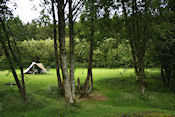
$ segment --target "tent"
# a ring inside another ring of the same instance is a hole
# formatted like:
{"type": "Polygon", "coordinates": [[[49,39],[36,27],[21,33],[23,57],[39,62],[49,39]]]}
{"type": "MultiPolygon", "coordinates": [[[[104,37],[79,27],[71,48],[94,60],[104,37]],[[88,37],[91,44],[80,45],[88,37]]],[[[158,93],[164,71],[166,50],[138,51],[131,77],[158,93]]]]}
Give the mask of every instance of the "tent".
{"type": "Polygon", "coordinates": [[[24,74],[31,74],[42,73],[46,73],[47,71],[43,64],[41,63],[32,62],[32,63],[24,72],[24,74]]]}

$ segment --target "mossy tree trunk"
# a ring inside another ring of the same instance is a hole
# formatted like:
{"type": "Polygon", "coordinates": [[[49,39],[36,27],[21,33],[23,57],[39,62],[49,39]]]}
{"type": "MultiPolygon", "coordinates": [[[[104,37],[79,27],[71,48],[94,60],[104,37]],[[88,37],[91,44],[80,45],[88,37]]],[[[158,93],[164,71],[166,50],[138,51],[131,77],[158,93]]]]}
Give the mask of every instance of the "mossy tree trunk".
{"type": "Polygon", "coordinates": [[[75,103],[75,100],[73,96],[74,95],[72,91],[72,87],[70,77],[68,74],[67,57],[67,55],[65,43],[65,7],[67,3],[64,2],[64,0],[57,0],[57,4],[58,16],[58,26],[59,38],[59,42],[60,46],[59,44],[60,55],[61,67],[63,79],[63,85],[65,98],[66,102],[71,104],[75,103]]]}

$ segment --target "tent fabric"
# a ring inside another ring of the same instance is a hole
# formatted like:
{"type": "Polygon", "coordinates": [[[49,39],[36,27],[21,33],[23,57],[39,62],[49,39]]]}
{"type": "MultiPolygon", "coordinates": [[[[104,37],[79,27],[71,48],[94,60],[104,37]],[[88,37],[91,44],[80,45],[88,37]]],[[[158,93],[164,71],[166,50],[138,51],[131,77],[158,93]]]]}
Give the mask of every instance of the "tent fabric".
{"type": "MultiPolygon", "coordinates": [[[[47,71],[43,65],[44,64],[40,63],[32,62],[32,64],[24,71],[24,75],[25,73],[29,73],[29,72],[32,68],[32,67],[36,65],[37,67],[41,69],[42,72],[46,72],[47,71]]],[[[33,71],[31,72],[35,72],[37,71],[33,71]]]]}

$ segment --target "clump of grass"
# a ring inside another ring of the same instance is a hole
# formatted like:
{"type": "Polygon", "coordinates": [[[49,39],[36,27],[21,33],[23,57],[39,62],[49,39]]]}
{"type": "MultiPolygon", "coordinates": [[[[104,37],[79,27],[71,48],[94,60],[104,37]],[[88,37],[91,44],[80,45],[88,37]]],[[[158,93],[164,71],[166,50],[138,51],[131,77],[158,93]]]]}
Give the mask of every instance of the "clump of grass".
{"type": "Polygon", "coordinates": [[[130,113],[118,116],[121,117],[174,117],[169,114],[167,114],[162,112],[156,111],[146,111],[148,112],[144,112],[132,113],[130,115],[130,113]]]}
{"type": "Polygon", "coordinates": [[[0,102],[0,113],[2,110],[2,104],[0,102]]]}
{"type": "Polygon", "coordinates": [[[11,110],[15,109],[17,111],[26,111],[30,109],[39,108],[43,106],[44,104],[43,100],[42,100],[39,98],[35,98],[35,97],[30,95],[30,97],[28,94],[27,98],[27,102],[25,102],[21,99],[20,95],[16,93],[15,95],[15,93],[12,95],[8,95],[10,94],[5,95],[5,97],[6,103],[3,103],[2,108],[3,106],[3,110],[9,109],[11,110]]]}
{"type": "Polygon", "coordinates": [[[71,106],[67,104],[61,105],[58,110],[60,111],[58,112],[60,116],[61,117],[73,117],[81,111],[82,105],[79,103],[77,103],[71,106]]]}
{"type": "Polygon", "coordinates": [[[51,86],[47,87],[47,89],[45,91],[45,95],[47,95],[49,97],[55,98],[59,98],[64,96],[64,93],[62,89],[58,88],[58,86],[51,86]]]}

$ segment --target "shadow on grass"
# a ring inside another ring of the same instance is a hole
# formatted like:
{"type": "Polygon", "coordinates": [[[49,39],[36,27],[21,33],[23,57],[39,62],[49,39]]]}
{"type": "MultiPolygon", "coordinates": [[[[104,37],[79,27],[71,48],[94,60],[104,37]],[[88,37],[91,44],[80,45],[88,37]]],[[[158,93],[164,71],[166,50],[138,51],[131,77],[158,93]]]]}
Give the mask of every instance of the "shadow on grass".
{"type": "Polygon", "coordinates": [[[119,116],[120,117],[175,117],[175,115],[172,115],[161,112],[151,111],[153,112],[150,111],[148,112],[143,112],[131,114],[127,114],[119,116]]]}
{"type": "Polygon", "coordinates": [[[126,91],[126,90],[130,91],[128,90],[133,90],[133,88],[135,89],[137,84],[135,80],[134,81],[134,77],[129,77],[131,78],[127,77],[122,77],[124,78],[105,78],[101,80],[99,80],[94,84],[98,86],[98,88],[102,89],[115,90],[122,90],[126,91]]]}
{"type": "MultiPolygon", "coordinates": [[[[95,85],[99,87],[101,90],[101,88],[104,89],[116,89],[116,90],[118,89],[126,91],[127,88],[128,91],[135,90],[133,89],[138,90],[139,85],[136,81],[134,76],[129,76],[131,77],[124,77],[108,78],[104,78],[100,80],[96,81],[95,85]]],[[[166,92],[172,93],[172,92],[169,87],[168,87],[164,84],[163,84],[159,75],[153,74],[155,75],[151,76],[145,78],[146,86],[146,91],[149,92],[153,92],[168,93],[166,92]]]]}
{"type": "Polygon", "coordinates": [[[162,84],[161,79],[156,78],[159,76],[155,76],[157,77],[151,77],[145,78],[146,84],[147,82],[146,90],[145,94],[141,94],[139,90],[139,86],[136,82],[134,78],[135,77],[131,77],[113,78],[108,78],[97,81],[96,84],[98,87],[97,89],[102,92],[105,96],[111,99],[108,103],[114,106],[128,106],[145,107],[149,107],[162,109],[169,110],[174,110],[175,108],[175,94],[167,87],[162,84]]]}

